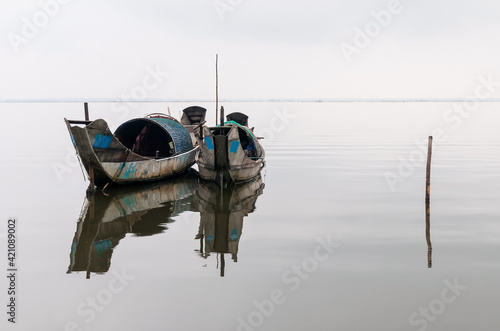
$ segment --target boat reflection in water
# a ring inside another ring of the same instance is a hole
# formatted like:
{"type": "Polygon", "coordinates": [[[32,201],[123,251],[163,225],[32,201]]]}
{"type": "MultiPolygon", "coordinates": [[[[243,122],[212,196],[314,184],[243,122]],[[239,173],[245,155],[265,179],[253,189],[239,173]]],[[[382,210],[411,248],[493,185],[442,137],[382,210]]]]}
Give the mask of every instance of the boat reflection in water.
{"type": "Polygon", "coordinates": [[[254,210],[257,198],[262,192],[264,185],[260,176],[251,182],[234,185],[223,190],[214,183],[201,180],[197,172],[192,169],[186,176],[155,183],[112,188],[97,192],[87,197],[79,219],[70,252],[70,263],[67,273],[86,272],[86,278],[90,278],[91,273],[104,273],[109,272],[113,250],[128,232],[138,236],[150,236],[164,232],[172,218],[187,211],[200,212],[200,229],[198,235],[201,247],[200,253],[205,259],[213,252],[221,253],[221,275],[224,275],[224,253],[231,253],[233,260],[237,261],[238,244],[242,231],[243,218],[254,210]]]}
{"type": "Polygon", "coordinates": [[[172,222],[171,218],[189,210],[198,185],[198,174],[194,171],[190,171],[186,176],[161,182],[123,187],[105,190],[105,193],[99,191],[87,197],[78,222],[76,231],[71,248],[70,263],[67,273],[86,271],[86,277],[90,278],[91,273],[106,273],[110,267],[113,250],[127,233],[132,233],[138,236],[150,236],[164,232],[167,228],[167,224],[172,222]]]}
{"type": "Polygon", "coordinates": [[[213,182],[205,181],[200,181],[195,200],[195,207],[201,213],[199,231],[195,238],[200,240],[200,248],[197,250],[201,257],[206,259],[213,253],[217,253],[217,262],[220,256],[220,276],[224,278],[225,266],[225,258],[224,254],[229,253],[233,261],[237,262],[238,258],[237,255],[240,238],[242,234],[243,218],[254,211],[256,202],[258,197],[263,191],[265,185],[260,175],[252,181],[238,184],[233,184],[226,188],[222,188],[213,182]]]}

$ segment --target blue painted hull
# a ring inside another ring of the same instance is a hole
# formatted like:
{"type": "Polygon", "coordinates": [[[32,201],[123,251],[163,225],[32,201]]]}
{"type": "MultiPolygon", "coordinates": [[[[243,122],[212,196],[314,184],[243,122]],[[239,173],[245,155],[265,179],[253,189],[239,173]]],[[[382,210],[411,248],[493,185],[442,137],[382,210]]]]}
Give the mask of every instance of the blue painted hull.
{"type": "MultiPolygon", "coordinates": [[[[73,125],[65,119],[71,138],[77,153],[88,175],[89,180],[99,187],[112,183],[122,184],[135,183],[160,180],[178,175],[186,171],[194,164],[199,148],[191,146],[184,146],[182,151],[168,150],[174,144],[162,144],[155,141],[155,147],[166,149],[157,153],[176,153],[165,157],[146,156],[133,152],[137,143],[128,147],[121,142],[109,129],[107,123],[101,119],[94,121],[83,127],[73,125]]],[[[191,143],[190,137],[186,130],[186,135],[191,143]]]]}

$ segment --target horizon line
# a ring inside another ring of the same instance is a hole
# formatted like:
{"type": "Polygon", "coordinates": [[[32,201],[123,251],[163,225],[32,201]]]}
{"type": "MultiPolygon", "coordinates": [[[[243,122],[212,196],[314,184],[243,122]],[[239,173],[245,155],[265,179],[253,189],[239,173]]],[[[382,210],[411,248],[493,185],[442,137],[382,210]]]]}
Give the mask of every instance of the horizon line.
{"type": "MultiPolygon", "coordinates": [[[[397,103],[410,102],[462,102],[466,101],[489,102],[500,102],[500,98],[476,98],[472,100],[468,97],[461,98],[457,97],[443,98],[422,98],[418,97],[414,98],[391,98],[383,97],[381,98],[266,98],[235,98],[219,99],[218,103],[223,102],[231,103],[238,102],[275,102],[318,103],[345,103],[393,102],[397,103]]],[[[90,103],[163,103],[170,102],[177,103],[196,102],[205,103],[216,102],[216,99],[192,98],[194,99],[182,98],[156,98],[139,100],[135,99],[96,98],[18,98],[8,98],[6,99],[0,99],[0,103],[90,103]]]]}

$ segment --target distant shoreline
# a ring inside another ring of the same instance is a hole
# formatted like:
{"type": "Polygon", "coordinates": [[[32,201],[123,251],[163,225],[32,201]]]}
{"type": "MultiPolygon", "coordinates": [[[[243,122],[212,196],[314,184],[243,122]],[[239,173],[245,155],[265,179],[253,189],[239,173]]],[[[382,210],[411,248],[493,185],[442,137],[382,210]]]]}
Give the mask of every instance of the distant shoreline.
{"type": "MultiPolygon", "coordinates": [[[[426,102],[430,103],[447,102],[462,102],[468,98],[459,98],[454,98],[305,98],[261,99],[220,99],[219,102],[232,103],[240,102],[271,103],[422,103],[426,102]]],[[[164,103],[168,102],[173,103],[206,103],[215,102],[214,99],[161,99],[129,100],[109,98],[54,98],[38,99],[34,98],[32,99],[0,99],[0,103],[82,103],[86,102],[93,103],[164,103]]],[[[477,102],[489,102],[493,103],[500,102],[500,98],[491,98],[489,99],[476,99],[477,102]]]]}

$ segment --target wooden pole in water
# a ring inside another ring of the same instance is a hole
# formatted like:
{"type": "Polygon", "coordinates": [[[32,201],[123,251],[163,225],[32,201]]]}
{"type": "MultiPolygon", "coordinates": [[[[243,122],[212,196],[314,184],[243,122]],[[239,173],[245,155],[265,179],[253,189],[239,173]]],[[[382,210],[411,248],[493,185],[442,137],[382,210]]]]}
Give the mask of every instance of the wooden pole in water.
{"type": "Polygon", "coordinates": [[[225,107],[221,106],[220,117],[220,125],[223,126],[224,124],[224,108],[225,107]]]}
{"type": "Polygon", "coordinates": [[[431,136],[429,136],[428,141],[428,153],[427,157],[426,176],[426,201],[429,201],[430,197],[430,177],[431,167],[432,147],[432,143],[433,137],[431,136]]]}
{"type": "Polygon", "coordinates": [[[89,121],[89,117],[88,104],[86,101],[84,104],[84,111],[85,117],[85,121],[89,121]]]}
{"type": "Polygon", "coordinates": [[[429,136],[428,143],[428,153],[426,171],[426,193],[425,197],[426,219],[426,238],[428,250],[427,258],[428,262],[428,268],[432,268],[432,246],[430,238],[430,172],[431,168],[432,146],[432,140],[433,140],[432,136],[429,136]]]}
{"type": "Polygon", "coordinates": [[[87,189],[87,195],[91,195],[95,193],[95,182],[93,164],[91,161],[89,164],[89,177],[90,183],[87,189]]]}
{"type": "Polygon", "coordinates": [[[94,176],[93,165],[91,162],[89,165],[90,178],[90,182],[92,186],[92,190],[93,189],[95,184],[94,181],[94,176]]]}
{"type": "Polygon", "coordinates": [[[216,121],[217,123],[218,115],[218,54],[216,54],[216,121]]]}

